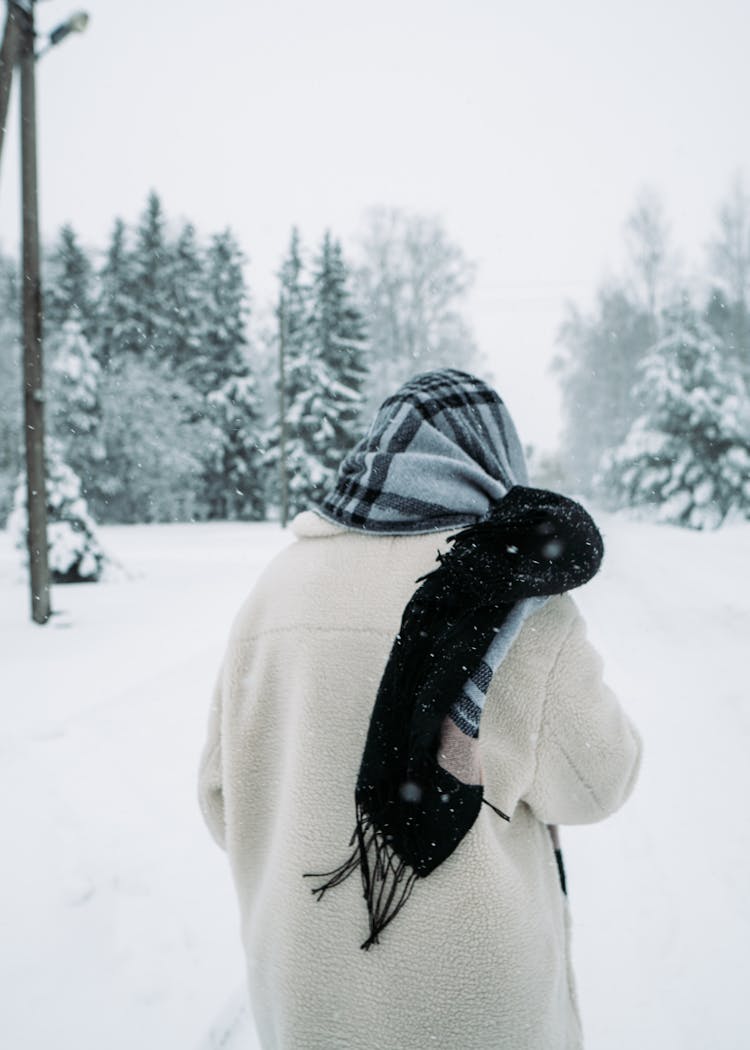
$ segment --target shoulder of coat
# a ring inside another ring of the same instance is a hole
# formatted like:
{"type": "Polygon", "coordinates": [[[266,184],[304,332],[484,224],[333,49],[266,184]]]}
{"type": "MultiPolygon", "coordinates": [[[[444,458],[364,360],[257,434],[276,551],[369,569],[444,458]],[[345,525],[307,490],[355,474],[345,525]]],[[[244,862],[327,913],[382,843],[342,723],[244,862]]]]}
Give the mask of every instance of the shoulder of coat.
{"type": "Polygon", "coordinates": [[[567,593],[552,596],[540,609],[531,615],[524,626],[524,632],[527,636],[539,633],[550,636],[557,636],[561,642],[569,633],[572,628],[581,618],[580,613],[572,597],[567,593]]]}
{"type": "Polygon", "coordinates": [[[300,511],[292,520],[290,526],[293,534],[299,538],[321,538],[338,535],[352,531],[341,525],[335,524],[314,511],[310,510],[300,511]]]}

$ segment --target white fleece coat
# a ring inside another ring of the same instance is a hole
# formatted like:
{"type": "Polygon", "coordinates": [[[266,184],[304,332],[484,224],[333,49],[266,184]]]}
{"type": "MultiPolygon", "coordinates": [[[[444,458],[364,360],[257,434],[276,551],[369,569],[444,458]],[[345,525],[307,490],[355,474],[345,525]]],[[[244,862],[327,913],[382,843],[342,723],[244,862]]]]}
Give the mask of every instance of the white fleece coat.
{"type": "Polygon", "coordinates": [[[213,697],[199,776],[199,799],[208,827],[228,855],[238,898],[250,996],[263,1050],[573,1050],[583,1045],[570,954],[570,917],[546,824],[598,822],[619,808],[633,789],[642,756],[640,736],[602,679],[602,661],[586,639],[584,623],[570,596],[555,597],[527,620],[488,692],[480,739],[486,798],[512,817],[509,824],[486,807],[457,849],[428,879],[418,880],[409,901],[372,950],[359,950],[367,934],[367,914],[358,873],[316,902],[304,872],[329,872],[347,856],[355,819],[354,788],[377,687],[417,577],[437,566],[436,553],[451,532],[391,537],[345,530],[306,510],[291,523],[298,539],[272,560],[236,616],[213,697]]]}

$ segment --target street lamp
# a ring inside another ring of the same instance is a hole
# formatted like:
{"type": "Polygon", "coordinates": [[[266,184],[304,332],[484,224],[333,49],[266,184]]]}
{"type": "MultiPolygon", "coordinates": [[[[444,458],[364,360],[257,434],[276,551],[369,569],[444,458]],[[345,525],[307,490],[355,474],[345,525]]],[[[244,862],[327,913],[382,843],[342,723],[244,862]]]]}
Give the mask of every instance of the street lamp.
{"type": "MultiPolygon", "coordinates": [[[[35,63],[38,56],[35,51],[34,0],[8,0],[8,11],[4,37],[0,54],[0,150],[14,66],[18,64],[20,72],[21,106],[22,225],[23,373],[28,526],[27,538],[29,557],[32,620],[40,624],[46,623],[51,615],[47,536],[46,487],[44,449],[44,410],[42,332],[42,302],[40,274],[36,144],[35,63]]],[[[89,17],[82,12],[73,16],[54,30],[43,53],[72,33],[84,31],[89,17]]]]}
{"type": "Polygon", "coordinates": [[[54,29],[48,36],[48,42],[46,46],[36,54],[36,58],[38,59],[53,47],[59,44],[72,33],[83,33],[88,26],[89,16],[86,12],[81,11],[74,14],[54,29]]]}

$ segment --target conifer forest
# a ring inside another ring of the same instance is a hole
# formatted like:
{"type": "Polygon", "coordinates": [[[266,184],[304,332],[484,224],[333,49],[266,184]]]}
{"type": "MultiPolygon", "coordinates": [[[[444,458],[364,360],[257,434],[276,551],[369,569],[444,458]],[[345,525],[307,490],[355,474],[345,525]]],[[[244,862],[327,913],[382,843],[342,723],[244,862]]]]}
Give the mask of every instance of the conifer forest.
{"type": "MultiPolygon", "coordinates": [[[[464,304],[474,268],[436,218],[387,209],[372,209],[355,258],[349,259],[332,230],[311,247],[294,227],[280,253],[275,300],[255,304],[250,284],[252,265],[230,228],[202,238],[190,222],[174,223],[153,191],[132,227],[115,219],[108,243],[96,249],[83,245],[72,226],[64,225],[45,253],[44,332],[46,355],[48,509],[55,580],[98,579],[102,566],[96,524],[288,519],[327,490],[345,453],[361,438],[377,405],[412,374],[442,365],[457,365],[492,381],[464,304]]],[[[552,487],[568,486],[604,506],[695,529],[711,529],[750,511],[750,197],[739,175],[718,208],[713,238],[697,272],[689,281],[674,260],[664,204],[654,192],[642,193],[624,224],[628,265],[622,275],[601,282],[592,310],[567,301],[552,368],[560,385],[564,423],[559,452],[543,455],[527,448],[537,481],[552,487]]],[[[25,489],[22,462],[20,302],[17,261],[0,255],[0,324],[5,352],[0,360],[0,516],[24,547],[25,489]]]]}

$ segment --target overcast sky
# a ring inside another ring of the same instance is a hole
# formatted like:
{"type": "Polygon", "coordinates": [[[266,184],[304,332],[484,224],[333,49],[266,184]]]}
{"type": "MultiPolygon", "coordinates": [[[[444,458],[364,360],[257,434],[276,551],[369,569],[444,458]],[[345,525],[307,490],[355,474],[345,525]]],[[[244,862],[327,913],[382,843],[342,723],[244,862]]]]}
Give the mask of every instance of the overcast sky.
{"type": "MultiPolygon", "coordinates": [[[[449,234],[479,266],[468,314],[525,441],[553,448],[559,424],[559,404],[548,368],[566,297],[587,304],[603,274],[621,268],[622,223],[642,185],[661,190],[684,258],[697,265],[733,173],[750,170],[748,37],[750,9],[744,0],[650,0],[513,3],[502,0],[262,0],[126,0],[84,0],[92,20],[85,35],[67,40],[40,61],[38,78],[41,221],[45,239],[69,220],[90,247],[103,247],[116,214],[134,222],[151,187],[161,193],[168,217],[192,219],[203,234],[231,225],[250,259],[251,292],[258,305],[267,300],[293,222],[311,247],[326,226],[346,242],[356,233],[366,207],[382,204],[441,214],[449,234]]],[[[0,242],[13,251],[19,238],[17,125],[14,104],[0,174],[0,242]]],[[[63,0],[50,0],[37,6],[39,29],[50,29],[77,8],[63,0]]]]}

